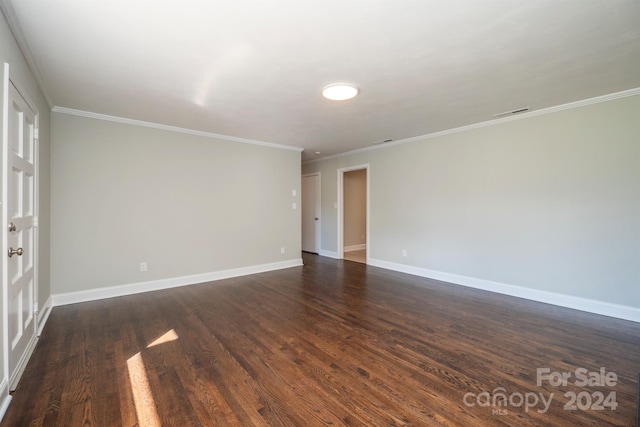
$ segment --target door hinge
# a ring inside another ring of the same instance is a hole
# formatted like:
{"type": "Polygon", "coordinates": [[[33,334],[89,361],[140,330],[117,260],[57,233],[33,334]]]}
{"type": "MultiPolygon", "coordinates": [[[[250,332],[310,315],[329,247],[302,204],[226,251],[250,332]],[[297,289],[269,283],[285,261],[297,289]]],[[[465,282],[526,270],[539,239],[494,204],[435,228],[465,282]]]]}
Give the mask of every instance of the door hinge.
{"type": "Polygon", "coordinates": [[[35,216],[33,218],[33,225],[34,227],[38,227],[39,225],[39,217],[35,216]]]}
{"type": "Polygon", "coordinates": [[[34,139],[37,139],[35,140],[39,139],[39,128],[36,128],[34,131],[34,139]]]}
{"type": "Polygon", "coordinates": [[[36,303],[34,303],[34,307],[33,308],[34,314],[38,315],[37,314],[39,313],[38,308],[38,304],[36,303]]]}

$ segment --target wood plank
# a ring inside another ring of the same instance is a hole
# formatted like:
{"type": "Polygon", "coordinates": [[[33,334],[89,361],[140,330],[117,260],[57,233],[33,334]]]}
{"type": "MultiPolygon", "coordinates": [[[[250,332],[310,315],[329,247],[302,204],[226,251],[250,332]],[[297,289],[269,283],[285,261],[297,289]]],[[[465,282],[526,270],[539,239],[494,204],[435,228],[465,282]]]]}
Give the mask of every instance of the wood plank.
{"type": "Polygon", "coordinates": [[[457,286],[354,263],[304,254],[305,266],[193,286],[54,308],[1,425],[117,426],[148,425],[310,426],[314,425],[553,426],[632,426],[637,415],[637,384],[640,365],[640,324],[586,313],[457,286]],[[527,410],[522,406],[480,406],[476,396],[492,397],[502,390],[508,395],[553,397],[544,413],[542,403],[527,410]],[[593,399],[596,392],[616,394],[617,408],[564,410],[572,392],[593,399]],[[576,368],[598,373],[601,367],[618,375],[616,386],[575,385],[576,368]],[[537,383],[537,368],[573,373],[566,387],[537,383]],[[149,346],[161,336],[174,337],[163,343],[149,346]],[[136,400],[150,402],[142,409],[136,400]]]}

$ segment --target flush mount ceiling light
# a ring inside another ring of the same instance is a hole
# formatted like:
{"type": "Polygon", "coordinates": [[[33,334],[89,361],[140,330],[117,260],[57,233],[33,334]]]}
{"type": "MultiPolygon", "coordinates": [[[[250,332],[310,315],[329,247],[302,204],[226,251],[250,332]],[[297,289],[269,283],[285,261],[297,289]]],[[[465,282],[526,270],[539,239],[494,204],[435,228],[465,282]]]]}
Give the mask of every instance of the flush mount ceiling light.
{"type": "Polygon", "coordinates": [[[322,91],[323,96],[328,99],[337,101],[350,99],[354,97],[358,94],[358,87],[350,83],[342,83],[336,83],[330,84],[324,87],[322,91]]]}

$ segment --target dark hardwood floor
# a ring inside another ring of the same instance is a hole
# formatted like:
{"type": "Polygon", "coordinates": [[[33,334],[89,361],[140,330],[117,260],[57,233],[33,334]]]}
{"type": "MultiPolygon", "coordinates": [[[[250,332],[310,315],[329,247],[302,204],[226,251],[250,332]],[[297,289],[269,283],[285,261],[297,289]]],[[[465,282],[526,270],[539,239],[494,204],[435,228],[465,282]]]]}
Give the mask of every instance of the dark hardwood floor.
{"type": "Polygon", "coordinates": [[[1,426],[200,426],[433,425],[450,426],[631,426],[635,423],[637,378],[640,367],[640,324],[633,323],[446,284],[354,263],[304,254],[305,266],[206,284],[54,308],[1,426]],[[537,385],[537,368],[570,373],[567,384],[553,386],[554,374],[537,385]],[[601,367],[618,377],[605,376],[610,385],[580,384],[581,374],[599,381],[601,367]]]}

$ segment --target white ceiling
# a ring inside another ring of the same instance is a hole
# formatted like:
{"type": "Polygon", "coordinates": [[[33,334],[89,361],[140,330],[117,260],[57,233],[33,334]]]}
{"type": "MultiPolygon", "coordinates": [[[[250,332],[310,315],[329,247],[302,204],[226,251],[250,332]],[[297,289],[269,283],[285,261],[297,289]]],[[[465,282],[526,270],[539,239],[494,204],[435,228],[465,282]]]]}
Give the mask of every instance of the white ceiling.
{"type": "Polygon", "coordinates": [[[244,0],[174,1],[150,0],[2,0],[3,9],[32,62],[51,105],[278,144],[304,147],[303,160],[362,148],[387,139],[398,140],[494,119],[494,114],[525,107],[535,110],[640,87],[640,0],[375,0],[367,1],[339,0],[248,1],[244,0]],[[351,81],[361,88],[359,96],[349,101],[329,101],[321,97],[322,86],[335,81],[351,81]]]}

